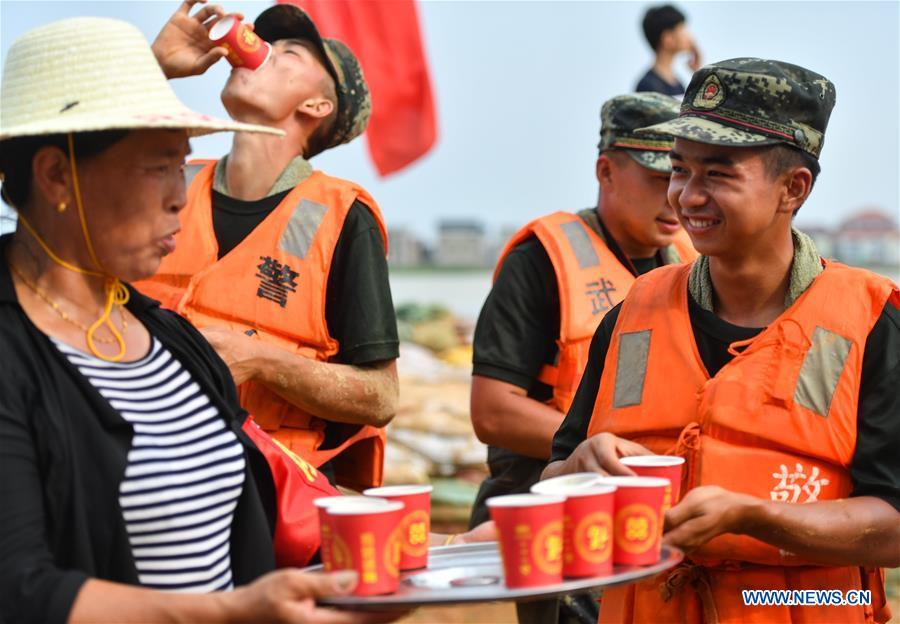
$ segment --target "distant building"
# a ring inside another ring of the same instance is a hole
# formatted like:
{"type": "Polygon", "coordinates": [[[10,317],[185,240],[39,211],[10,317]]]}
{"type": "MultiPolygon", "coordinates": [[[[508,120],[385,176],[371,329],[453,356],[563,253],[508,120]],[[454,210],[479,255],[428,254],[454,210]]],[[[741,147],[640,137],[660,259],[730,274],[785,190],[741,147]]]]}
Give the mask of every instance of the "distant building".
{"type": "Polygon", "coordinates": [[[420,266],[426,262],[427,257],[425,245],[413,232],[405,228],[388,228],[388,235],[389,248],[388,261],[390,267],[404,268],[420,266]]]}
{"type": "Polygon", "coordinates": [[[439,223],[439,234],[437,247],[435,255],[435,264],[440,267],[477,267],[486,265],[486,251],[484,227],[482,223],[474,220],[444,220],[439,223]]]}
{"type": "Polygon", "coordinates": [[[869,209],[860,212],[843,222],[834,234],[834,254],[840,261],[853,265],[866,265],[895,266],[900,265],[900,229],[895,219],[881,211],[869,209]]]}
{"type": "Polygon", "coordinates": [[[498,262],[500,254],[507,244],[518,231],[521,227],[505,225],[500,228],[498,235],[493,244],[489,246],[486,256],[486,261],[489,266],[494,267],[498,262]]]}

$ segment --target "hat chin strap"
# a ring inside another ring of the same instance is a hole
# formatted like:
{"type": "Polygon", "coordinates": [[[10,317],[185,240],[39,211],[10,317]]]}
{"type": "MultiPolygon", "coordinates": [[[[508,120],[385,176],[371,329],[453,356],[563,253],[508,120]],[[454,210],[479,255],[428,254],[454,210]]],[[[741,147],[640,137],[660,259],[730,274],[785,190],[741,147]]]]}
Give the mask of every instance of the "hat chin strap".
{"type": "Polygon", "coordinates": [[[120,332],[111,321],[111,315],[114,305],[125,306],[130,299],[130,292],[120,279],[104,271],[96,255],[87,226],[80,189],[74,150],[73,133],[68,133],[67,138],[70,163],[73,179],[74,195],[84,239],[91,259],[98,271],[93,271],[82,268],[65,261],[55,254],[24,216],[20,213],[19,218],[28,231],[37,241],[43,250],[52,261],[66,269],[82,274],[105,279],[106,300],[102,315],[88,329],[86,336],[87,345],[92,354],[102,360],[112,362],[122,361],[126,353],[126,345],[120,332]],[[101,326],[106,326],[114,338],[120,350],[113,356],[107,356],[97,349],[94,337],[101,326]]]}

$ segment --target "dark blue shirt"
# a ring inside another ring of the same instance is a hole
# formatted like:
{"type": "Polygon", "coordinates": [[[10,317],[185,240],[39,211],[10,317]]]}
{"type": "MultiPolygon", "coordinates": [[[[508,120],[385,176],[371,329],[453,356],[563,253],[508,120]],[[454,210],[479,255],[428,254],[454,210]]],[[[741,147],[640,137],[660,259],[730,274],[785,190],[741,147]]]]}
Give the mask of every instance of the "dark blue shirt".
{"type": "Polygon", "coordinates": [[[641,92],[654,92],[675,97],[681,97],[685,91],[684,87],[676,78],[676,84],[671,84],[659,76],[652,68],[640,79],[634,91],[641,92]]]}

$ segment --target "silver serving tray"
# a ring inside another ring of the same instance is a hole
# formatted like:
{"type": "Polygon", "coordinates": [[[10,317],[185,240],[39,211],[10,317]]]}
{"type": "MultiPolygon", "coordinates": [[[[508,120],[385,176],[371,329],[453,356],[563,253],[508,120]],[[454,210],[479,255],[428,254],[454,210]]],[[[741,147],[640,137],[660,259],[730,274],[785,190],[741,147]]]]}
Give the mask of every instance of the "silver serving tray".
{"type": "MultiPolygon", "coordinates": [[[[429,548],[429,567],[419,570],[401,572],[399,588],[395,593],[377,596],[344,596],[319,599],[319,604],[361,610],[376,610],[407,609],[412,607],[500,601],[523,601],[548,598],[600,588],[630,583],[654,576],[675,566],[683,559],[683,553],[675,548],[663,546],[659,562],[650,566],[614,566],[612,573],[603,576],[565,580],[561,583],[546,586],[510,589],[505,586],[502,564],[496,542],[481,543],[429,548]]],[[[306,571],[322,571],[322,566],[307,567],[306,571]]]]}

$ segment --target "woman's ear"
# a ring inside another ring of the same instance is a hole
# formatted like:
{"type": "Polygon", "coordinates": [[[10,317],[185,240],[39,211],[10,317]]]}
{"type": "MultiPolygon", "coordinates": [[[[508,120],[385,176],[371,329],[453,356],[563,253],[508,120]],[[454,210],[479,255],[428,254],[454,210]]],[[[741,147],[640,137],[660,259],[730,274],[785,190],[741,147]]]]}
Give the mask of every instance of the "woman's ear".
{"type": "Polygon", "coordinates": [[[60,147],[46,146],[39,149],[35,154],[32,160],[32,170],[31,199],[39,201],[55,206],[70,202],[73,195],[70,164],[67,156],[60,147]]]}

